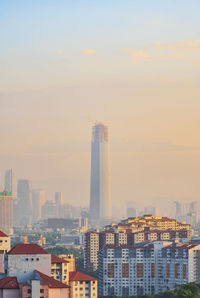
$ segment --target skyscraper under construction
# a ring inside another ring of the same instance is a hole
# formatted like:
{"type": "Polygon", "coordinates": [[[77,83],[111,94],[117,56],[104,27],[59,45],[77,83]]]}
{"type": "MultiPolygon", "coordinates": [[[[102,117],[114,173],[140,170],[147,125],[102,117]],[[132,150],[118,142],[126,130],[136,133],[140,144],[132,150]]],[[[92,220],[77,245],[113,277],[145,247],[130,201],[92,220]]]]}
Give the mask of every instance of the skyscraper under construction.
{"type": "Polygon", "coordinates": [[[112,215],[112,207],[110,191],[110,174],[109,153],[108,132],[108,128],[101,123],[96,123],[93,127],[92,133],[91,156],[91,170],[90,193],[90,219],[92,224],[96,224],[111,219],[112,215]]]}

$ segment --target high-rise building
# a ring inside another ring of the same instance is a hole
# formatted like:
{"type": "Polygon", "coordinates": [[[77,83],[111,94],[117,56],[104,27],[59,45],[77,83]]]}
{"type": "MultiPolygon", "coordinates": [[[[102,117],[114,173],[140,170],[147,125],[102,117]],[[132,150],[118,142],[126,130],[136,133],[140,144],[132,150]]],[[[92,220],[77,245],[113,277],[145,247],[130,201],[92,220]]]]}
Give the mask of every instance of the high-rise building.
{"type": "Polygon", "coordinates": [[[43,205],[45,202],[45,193],[43,189],[34,189],[36,190],[32,190],[32,202],[33,222],[36,222],[41,219],[41,209],[43,205]]]}
{"type": "Polygon", "coordinates": [[[63,217],[64,217],[63,201],[63,193],[61,192],[55,192],[55,196],[56,212],[56,217],[60,218],[63,217]]]}
{"type": "Polygon", "coordinates": [[[144,214],[155,215],[156,215],[157,211],[156,213],[156,208],[150,205],[149,206],[145,206],[144,209],[144,214]]]}
{"type": "Polygon", "coordinates": [[[102,222],[111,219],[112,215],[112,207],[110,191],[110,173],[109,156],[108,133],[108,128],[100,123],[96,123],[93,127],[92,137],[91,152],[91,173],[90,196],[90,219],[92,224],[96,224],[101,221],[102,222]]]}
{"type": "Polygon", "coordinates": [[[200,259],[200,244],[191,242],[183,243],[173,243],[169,241],[156,241],[144,245],[132,247],[125,245],[120,246],[108,245],[101,249],[99,253],[99,296],[107,296],[116,295],[121,297],[128,296],[141,296],[150,294],[153,295],[162,293],[168,290],[176,290],[180,285],[192,282],[200,283],[200,277],[199,265],[200,259]]]}
{"type": "Polygon", "coordinates": [[[136,217],[137,214],[136,205],[134,201],[127,201],[126,204],[126,214],[127,218],[132,217],[136,217]]]}
{"type": "Polygon", "coordinates": [[[20,180],[18,181],[17,190],[17,196],[19,200],[19,214],[21,221],[19,222],[23,225],[30,224],[32,219],[32,208],[31,189],[31,182],[28,180],[20,180]]]}
{"type": "Polygon", "coordinates": [[[175,216],[176,214],[176,219],[178,220],[182,220],[183,212],[183,207],[181,203],[177,201],[173,202],[175,203],[175,214],[176,212],[175,216]]]}
{"type": "Polygon", "coordinates": [[[6,232],[11,233],[12,233],[13,225],[13,204],[12,193],[8,193],[4,191],[5,192],[0,192],[0,229],[6,232]]]}
{"type": "Polygon", "coordinates": [[[42,207],[42,217],[43,219],[56,218],[56,206],[54,202],[52,201],[46,201],[44,205],[42,207]]]}
{"type": "Polygon", "coordinates": [[[16,182],[15,175],[13,169],[10,169],[5,172],[5,191],[8,193],[12,193],[12,196],[15,197],[16,195],[16,182]]]}

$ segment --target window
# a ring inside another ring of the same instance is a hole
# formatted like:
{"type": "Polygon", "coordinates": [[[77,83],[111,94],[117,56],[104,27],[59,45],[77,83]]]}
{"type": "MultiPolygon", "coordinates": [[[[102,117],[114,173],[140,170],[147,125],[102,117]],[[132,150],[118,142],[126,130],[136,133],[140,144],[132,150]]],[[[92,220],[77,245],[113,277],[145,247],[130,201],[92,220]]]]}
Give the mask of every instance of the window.
{"type": "Polygon", "coordinates": [[[44,293],[44,289],[40,289],[40,293],[44,293]]]}
{"type": "Polygon", "coordinates": [[[31,289],[28,289],[27,292],[29,294],[31,294],[31,289]]]}
{"type": "Polygon", "coordinates": [[[28,261],[28,258],[24,259],[27,261],[28,261]]]}
{"type": "Polygon", "coordinates": [[[34,261],[34,258],[31,258],[31,261],[34,261]]]}
{"type": "Polygon", "coordinates": [[[39,258],[36,258],[36,261],[39,261],[39,258]]]}

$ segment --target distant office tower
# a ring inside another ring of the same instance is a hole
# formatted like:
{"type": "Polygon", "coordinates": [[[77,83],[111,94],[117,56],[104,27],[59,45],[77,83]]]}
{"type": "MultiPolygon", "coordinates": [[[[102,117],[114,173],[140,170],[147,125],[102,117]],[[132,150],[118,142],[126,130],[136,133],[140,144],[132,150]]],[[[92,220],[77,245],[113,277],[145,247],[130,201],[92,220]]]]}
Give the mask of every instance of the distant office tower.
{"type": "Polygon", "coordinates": [[[32,220],[32,208],[31,189],[31,182],[28,180],[20,180],[18,181],[17,190],[17,196],[19,200],[19,214],[21,221],[19,222],[23,225],[30,224],[32,220]]]}
{"type": "Polygon", "coordinates": [[[126,214],[127,218],[132,217],[136,217],[137,210],[136,209],[136,205],[134,201],[127,201],[126,204],[126,214]]]}
{"type": "Polygon", "coordinates": [[[12,194],[4,191],[5,192],[0,192],[0,230],[2,230],[6,232],[7,233],[12,233],[13,225],[13,203],[12,194]]]}
{"type": "Polygon", "coordinates": [[[181,220],[182,218],[182,204],[180,202],[176,201],[174,202],[175,204],[175,213],[176,219],[181,220]]]}
{"type": "Polygon", "coordinates": [[[193,213],[197,213],[198,211],[198,203],[196,201],[192,201],[189,205],[189,212],[193,213]]]}
{"type": "Polygon", "coordinates": [[[50,201],[46,201],[44,205],[42,207],[42,218],[45,219],[52,218],[56,218],[56,206],[54,202],[50,201]]]}
{"type": "Polygon", "coordinates": [[[45,202],[45,193],[43,189],[34,189],[36,190],[32,190],[32,208],[33,222],[36,222],[41,219],[41,209],[43,205],[45,202]]]}
{"type": "Polygon", "coordinates": [[[59,217],[64,217],[63,201],[63,193],[61,192],[55,192],[55,197],[56,213],[56,217],[61,218],[59,217]]]}
{"type": "Polygon", "coordinates": [[[63,193],[61,192],[55,192],[55,204],[58,205],[63,205],[63,193]]]}
{"type": "Polygon", "coordinates": [[[151,206],[146,206],[144,209],[144,213],[145,215],[149,214],[150,215],[156,215],[157,211],[156,213],[156,208],[150,205],[151,206]]]}
{"type": "Polygon", "coordinates": [[[90,197],[90,216],[91,222],[95,224],[99,221],[104,221],[108,219],[111,219],[112,215],[112,207],[110,191],[110,172],[109,157],[108,134],[108,128],[100,123],[96,123],[93,127],[92,139],[91,152],[91,174],[90,197]]]}
{"type": "Polygon", "coordinates": [[[5,191],[8,193],[12,193],[12,196],[15,197],[16,195],[16,181],[14,171],[11,169],[10,169],[5,172],[5,191]]]}

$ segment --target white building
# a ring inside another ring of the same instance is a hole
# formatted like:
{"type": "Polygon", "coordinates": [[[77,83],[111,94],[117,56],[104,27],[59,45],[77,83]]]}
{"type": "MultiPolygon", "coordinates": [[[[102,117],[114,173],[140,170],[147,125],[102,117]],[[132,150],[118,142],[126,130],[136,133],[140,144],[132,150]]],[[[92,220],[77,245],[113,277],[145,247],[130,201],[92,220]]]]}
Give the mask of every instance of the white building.
{"type": "Polygon", "coordinates": [[[183,244],[176,244],[168,246],[162,249],[159,262],[160,262],[160,277],[158,280],[159,287],[157,292],[162,292],[168,290],[172,290],[176,289],[178,285],[193,282],[200,283],[200,243],[187,243],[183,244]]]}
{"type": "Polygon", "coordinates": [[[37,270],[47,275],[51,276],[51,255],[46,252],[43,248],[36,244],[18,244],[8,252],[5,258],[5,271],[8,277],[9,276],[17,276],[23,273],[33,270],[37,270]]]}
{"type": "Polygon", "coordinates": [[[90,197],[90,218],[92,223],[96,224],[100,221],[104,222],[105,221],[111,219],[112,215],[112,207],[110,191],[110,173],[109,156],[108,133],[108,128],[100,123],[96,123],[93,127],[92,141],[91,154],[91,174],[90,197]]]}
{"type": "Polygon", "coordinates": [[[100,250],[99,257],[99,295],[104,296],[110,295],[125,296],[139,296],[147,294],[156,294],[161,293],[167,290],[175,290],[179,285],[191,282],[200,283],[200,244],[190,243],[175,243],[173,244],[167,241],[157,241],[152,243],[131,248],[127,246],[108,246],[100,250]]]}

